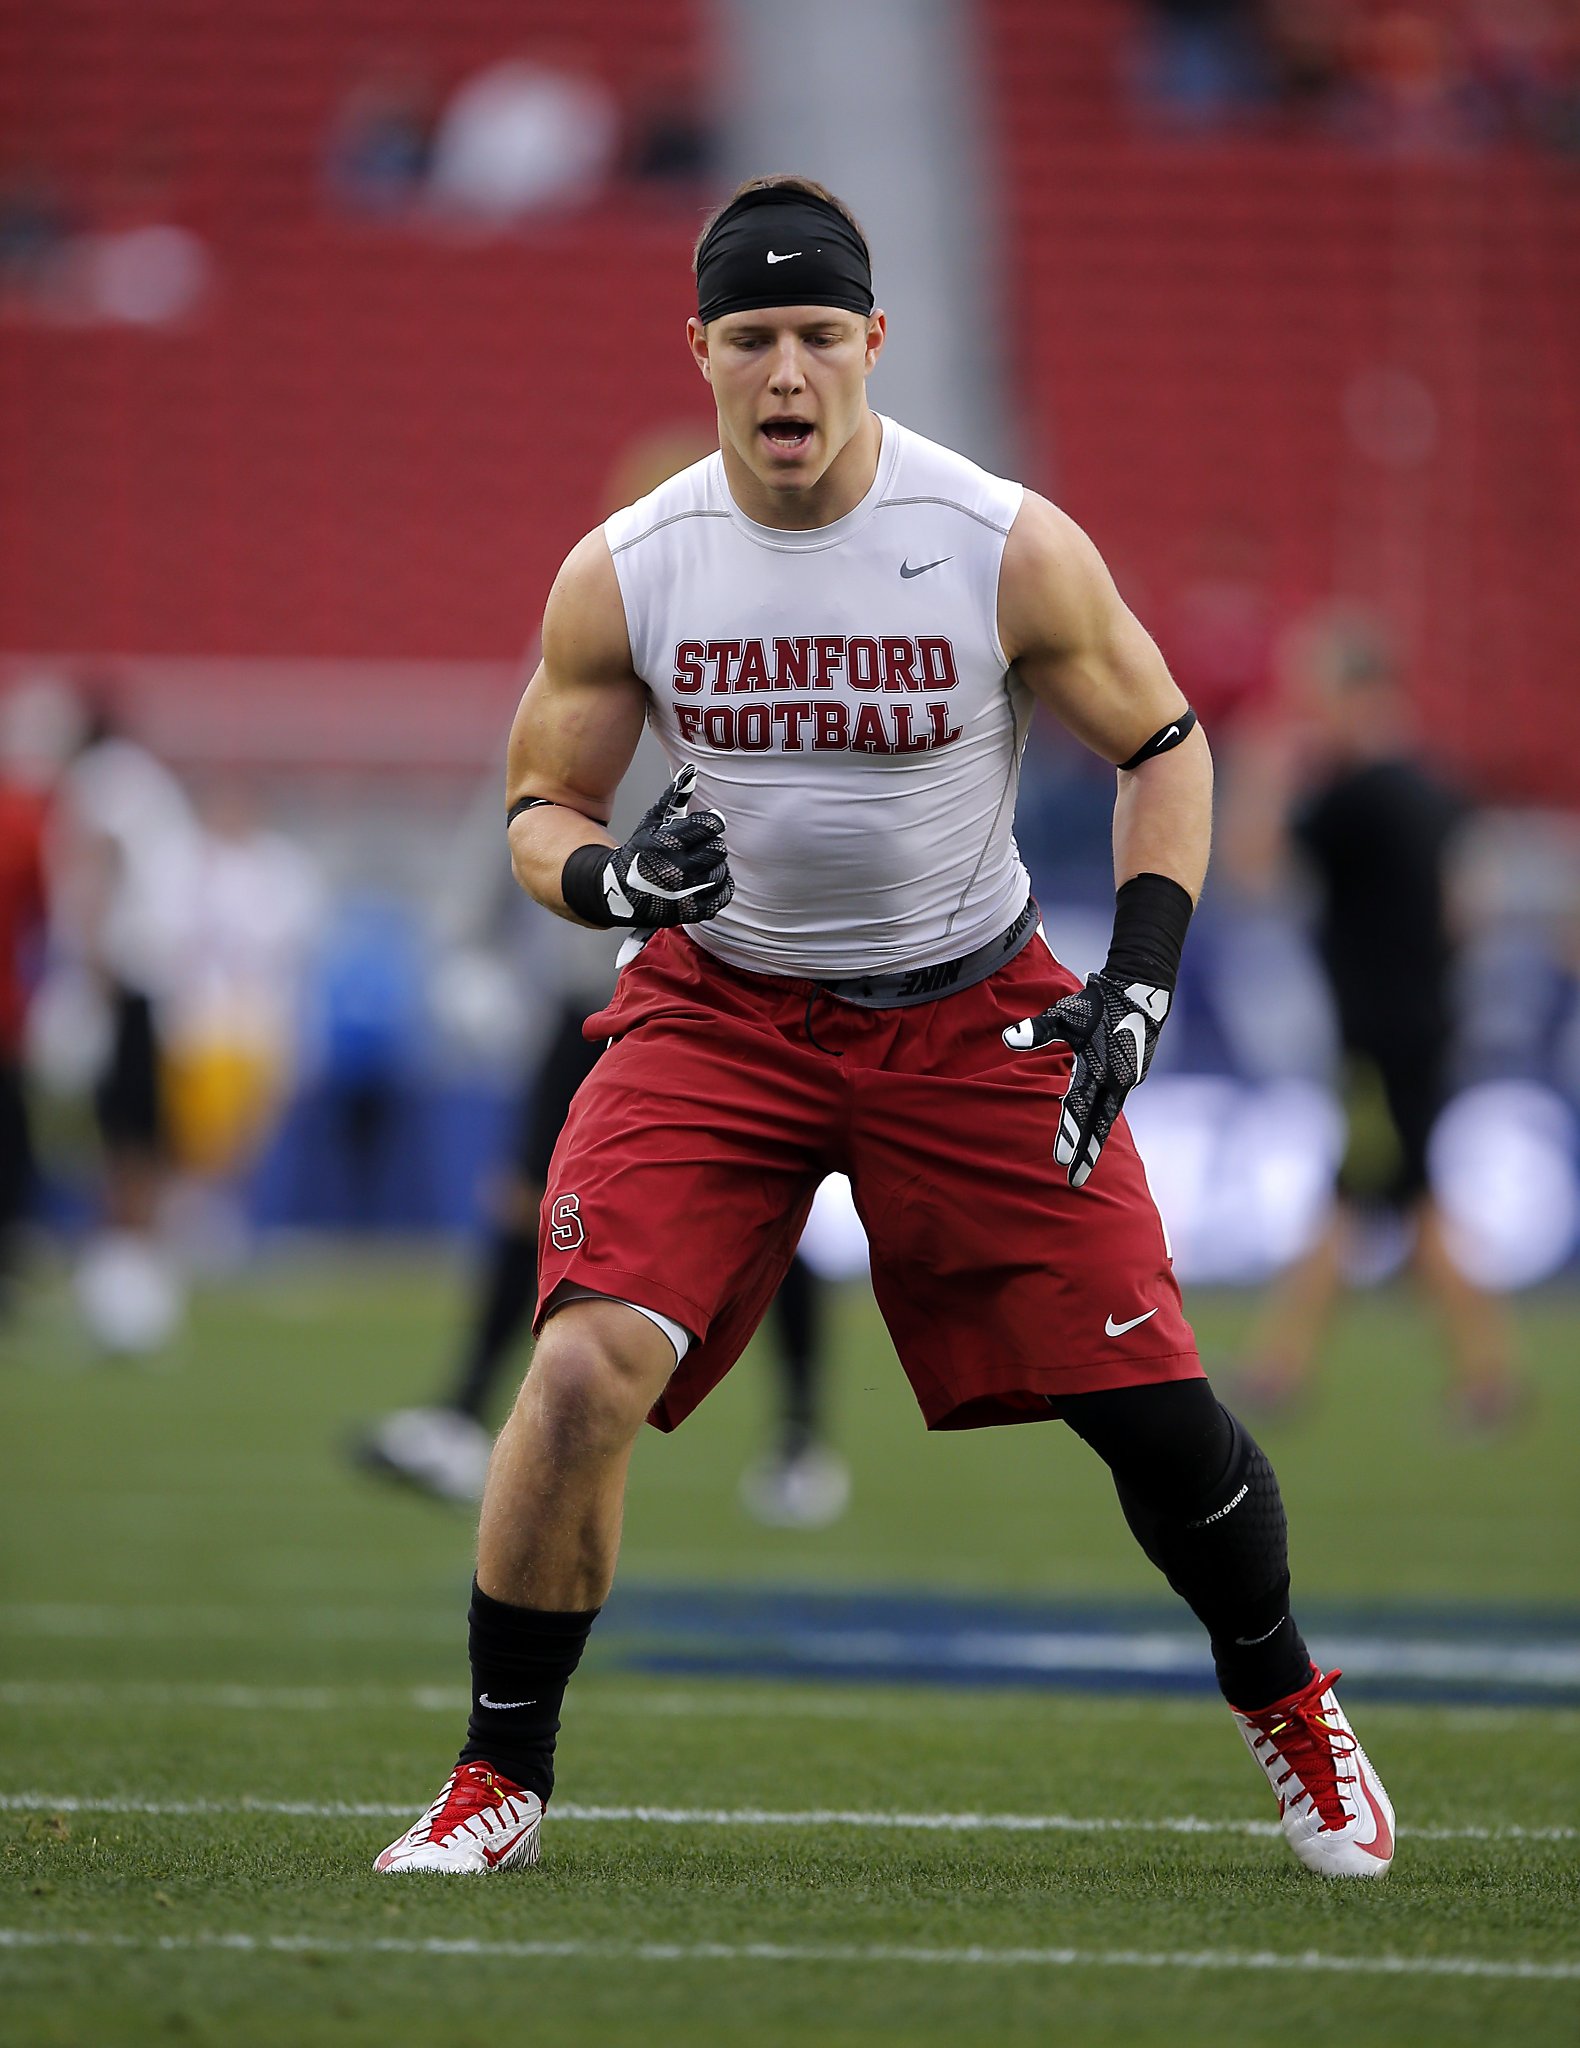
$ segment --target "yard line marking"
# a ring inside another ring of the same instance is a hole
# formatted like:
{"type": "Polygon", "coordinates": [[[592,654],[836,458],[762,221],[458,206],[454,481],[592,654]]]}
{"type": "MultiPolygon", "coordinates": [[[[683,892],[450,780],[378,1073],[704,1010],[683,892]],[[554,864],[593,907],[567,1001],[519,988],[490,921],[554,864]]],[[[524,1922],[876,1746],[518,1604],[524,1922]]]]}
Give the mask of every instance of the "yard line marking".
{"type": "MultiPolygon", "coordinates": [[[[210,1710],[332,1712],[351,1706],[465,1714],[471,1694],[461,1686],[324,1685],[297,1687],[265,1687],[242,1683],[0,1681],[0,1710],[190,1706],[210,1710]]],[[[860,1700],[778,1689],[758,1695],[708,1690],[670,1691],[641,1679],[626,1681],[622,1693],[612,1693],[596,1682],[581,1685],[576,1701],[577,1713],[622,1715],[840,1721],[914,1717],[916,1709],[907,1701],[860,1700]]],[[[957,1703],[943,1698],[928,1700],[928,1718],[967,1713],[977,1722],[991,1702],[957,1703]]],[[[1557,1709],[1501,1709],[1493,1724],[1502,1731],[1509,1715],[1535,1710],[1550,1719],[1557,1709]]],[[[1155,1702],[1154,1711],[1168,1711],[1176,1702],[1155,1702]]]]}
{"type": "Polygon", "coordinates": [[[62,1946],[172,1952],[215,1950],[241,1954],[402,1955],[511,1959],[582,1959],[650,1963],[737,1962],[880,1964],[987,1967],[1030,1967],[1349,1974],[1546,1981],[1580,1980],[1580,1963],[1470,1957],[1333,1955],[1317,1951],[1151,1951],[1128,1949],[933,1947],[882,1944],[684,1943],[617,1943],[571,1940],[508,1941],[383,1937],[359,1941],[333,1937],[205,1933],[148,1937],[82,1930],[0,1929],[0,1948],[16,1950],[62,1946]]]}
{"type": "Polygon", "coordinates": [[[278,1687],[225,1683],[172,1683],[133,1680],[124,1683],[11,1681],[0,1683],[0,1709],[191,1706],[208,1710],[334,1712],[349,1706],[405,1708],[423,1712],[466,1712],[470,1695],[460,1687],[322,1686],[278,1687]]]}
{"type": "MultiPolygon", "coordinates": [[[[324,1685],[271,1688],[238,1682],[101,1681],[0,1681],[0,1710],[191,1707],[207,1710],[336,1712],[350,1706],[442,1713],[466,1712],[471,1696],[462,1686],[324,1685]]],[[[897,1700],[866,1692],[859,1700],[777,1685],[760,1693],[735,1693],[709,1682],[701,1689],[670,1690],[649,1679],[606,1675],[580,1681],[574,1705],[578,1714],[834,1721],[966,1717],[975,1723],[996,1710],[1024,1705],[1019,1693],[986,1693],[967,1698],[929,1692],[920,1708],[912,1697],[897,1700]]],[[[1493,1708],[1447,1703],[1411,1706],[1410,1713],[1442,1719],[1456,1732],[1485,1729],[1503,1734],[1514,1721],[1537,1719],[1545,1727],[1570,1727],[1580,1716],[1573,1707],[1518,1704],[1493,1708]]],[[[1164,1696],[1110,1699],[1109,1714],[1144,1716],[1150,1725],[1162,1718],[1199,1715],[1202,1701],[1164,1696]]],[[[1368,1713],[1399,1711],[1397,1703],[1371,1701],[1368,1713]]]]}
{"type": "MultiPolygon", "coordinates": [[[[1194,1817],[1150,1818],[958,1812],[889,1812],[849,1809],[668,1808],[644,1805],[589,1805],[555,1801],[550,1811],[554,1821],[596,1825],[617,1824],[753,1828],[828,1827],[936,1832],[1083,1833],[1125,1832],[1232,1835],[1276,1839],[1281,1831],[1278,1822],[1194,1817]]],[[[316,1802],[255,1799],[159,1801],[123,1796],[97,1797],[23,1792],[0,1795],[0,1812],[98,1813],[169,1817],[256,1815],[334,1819],[387,1819],[411,1815],[411,1802],[316,1802]]],[[[1572,1826],[1534,1827],[1503,1825],[1400,1828],[1400,1836],[1423,1841],[1570,1841],[1580,1833],[1572,1826]]]]}

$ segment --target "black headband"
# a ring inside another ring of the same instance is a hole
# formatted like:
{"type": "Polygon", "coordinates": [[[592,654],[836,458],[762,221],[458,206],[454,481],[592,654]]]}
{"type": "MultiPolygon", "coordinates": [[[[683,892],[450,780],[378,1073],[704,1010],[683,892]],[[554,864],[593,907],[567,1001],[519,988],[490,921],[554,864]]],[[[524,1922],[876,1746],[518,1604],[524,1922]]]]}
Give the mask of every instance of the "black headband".
{"type": "Polygon", "coordinates": [[[862,237],[833,205],[813,195],[789,187],[750,190],[729,205],[709,230],[697,255],[698,318],[705,324],[728,313],[789,305],[834,306],[867,316],[874,307],[870,260],[862,237]]]}

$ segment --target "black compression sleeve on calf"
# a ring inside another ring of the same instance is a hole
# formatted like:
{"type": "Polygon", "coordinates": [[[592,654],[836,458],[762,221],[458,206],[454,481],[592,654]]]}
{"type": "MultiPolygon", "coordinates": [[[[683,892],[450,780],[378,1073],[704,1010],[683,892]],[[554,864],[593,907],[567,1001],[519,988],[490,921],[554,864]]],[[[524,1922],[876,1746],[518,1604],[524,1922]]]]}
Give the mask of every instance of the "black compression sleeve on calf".
{"type": "Polygon", "coordinates": [[[600,1610],[554,1612],[512,1606],[484,1594],[474,1579],[469,1617],[469,1639],[473,1705],[460,1762],[484,1761],[547,1803],[554,1783],[554,1752],[564,1691],[584,1651],[591,1626],[600,1610]]]}
{"type": "Polygon", "coordinates": [[[1219,1688],[1235,1707],[1254,1710],[1299,1689],[1310,1676],[1310,1657],[1290,1611],[1286,1518],[1275,1474],[1259,1446],[1200,1379],[1075,1397],[1061,1404],[1062,1417],[1109,1463],[1127,1522],[1144,1552],[1209,1631],[1219,1688]]]}
{"type": "Polygon", "coordinates": [[[1194,907],[1190,893],[1174,879],[1150,872],[1133,877],[1117,890],[1113,934],[1103,974],[1124,985],[1139,981],[1172,992],[1176,984],[1183,945],[1194,907]]]}
{"type": "Polygon", "coordinates": [[[603,880],[612,849],[602,844],[588,844],[577,848],[569,855],[562,870],[560,886],[562,896],[568,908],[588,924],[611,929],[618,921],[612,913],[604,895],[603,880]]]}

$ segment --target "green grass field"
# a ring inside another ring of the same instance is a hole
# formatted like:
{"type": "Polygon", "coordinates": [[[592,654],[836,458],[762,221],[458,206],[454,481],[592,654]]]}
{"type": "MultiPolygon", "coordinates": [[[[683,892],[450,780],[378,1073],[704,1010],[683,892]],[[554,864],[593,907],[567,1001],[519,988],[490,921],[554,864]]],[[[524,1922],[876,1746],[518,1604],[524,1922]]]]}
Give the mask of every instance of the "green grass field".
{"type": "MultiPolygon", "coordinates": [[[[542,1868],[489,1883],[371,1876],[370,1858],[438,1788],[464,1721],[463,1611],[470,1558],[469,1519],[347,1473],[336,1449],[355,1420],[430,1392],[460,1311],[461,1274],[423,1255],[288,1264],[206,1298],[167,1368],[99,1367],[85,1357],[57,1289],[38,1292],[0,1343],[0,2043],[296,2044],[1072,2042],[1572,2043],[1580,2023],[1580,1711],[1355,1704],[1355,1719],[1399,1806],[1400,1854],[1385,1884],[1338,1886],[1304,1876],[1269,1826],[1273,1807],[1220,1706],[1205,1700],[641,1677],[598,1643],[572,1690],[542,1868]]],[[[855,1291],[836,1310],[836,1421],[857,1485],[847,1520],[815,1536],[758,1530],[734,1493],[768,1411],[767,1375],[751,1357],[684,1431],[640,1448],[623,1567],[628,1581],[930,1587],[1065,1597],[1153,1592],[1100,1471],[1058,1427],[927,1438],[867,1299],[855,1291]]],[[[1321,1402],[1302,1423],[1264,1432],[1292,1506],[1297,1590],[1323,1597],[1575,1606],[1580,1529],[1575,1496],[1577,1304],[1556,1294],[1521,1310],[1541,1400],[1527,1428],[1494,1444],[1459,1441],[1440,1420],[1429,1336],[1406,1303],[1383,1295],[1355,1307],[1340,1334],[1321,1402]]],[[[1207,1354],[1229,1350],[1248,1304],[1211,1296],[1192,1303],[1207,1354]]]]}

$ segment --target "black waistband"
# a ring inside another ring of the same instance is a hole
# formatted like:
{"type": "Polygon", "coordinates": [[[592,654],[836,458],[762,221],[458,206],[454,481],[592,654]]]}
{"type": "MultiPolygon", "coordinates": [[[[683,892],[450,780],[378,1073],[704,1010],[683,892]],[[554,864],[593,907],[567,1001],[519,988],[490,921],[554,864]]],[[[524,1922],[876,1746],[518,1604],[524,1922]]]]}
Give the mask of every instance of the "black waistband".
{"type": "Polygon", "coordinates": [[[921,967],[818,983],[824,993],[855,1006],[882,1009],[912,1006],[955,994],[982,982],[1015,957],[1039,928],[1040,914],[1034,898],[1030,898],[1006,931],[958,958],[921,967]]]}

